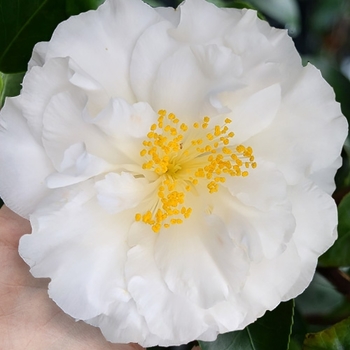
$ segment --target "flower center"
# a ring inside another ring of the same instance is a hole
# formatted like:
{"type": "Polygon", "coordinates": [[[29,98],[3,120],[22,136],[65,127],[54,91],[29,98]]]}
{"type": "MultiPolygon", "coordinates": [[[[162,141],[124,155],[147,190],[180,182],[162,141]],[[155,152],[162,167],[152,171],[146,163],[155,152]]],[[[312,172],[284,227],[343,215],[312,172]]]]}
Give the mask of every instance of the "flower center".
{"type": "Polygon", "coordinates": [[[167,228],[174,224],[180,224],[191,215],[192,208],[184,205],[186,194],[200,184],[205,184],[208,192],[212,194],[219,191],[220,184],[225,182],[228,176],[240,176],[245,177],[249,175],[248,168],[256,168],[252,148],[241,145],[232,145],[231,143],[234,133],[230,131],[228,126],[232,121],[228,118],[224,119],[223,125],[212,125],[210,118],[206,115],[201,122],[196,122],[189,126],[185,123],[180,123],[179,119],[172,113],[167,114],[166,110],[159,110],[157,124],[152,125],[146,139],[142,142],[144,147],[139,154],[145,159],[142,168],[156,173],[159,177],[159,183],[156,204],[144,214],[136,213],[135,221],[141,221],[151,226],[154,232],[159,232],[162,227],[167,228]]]}

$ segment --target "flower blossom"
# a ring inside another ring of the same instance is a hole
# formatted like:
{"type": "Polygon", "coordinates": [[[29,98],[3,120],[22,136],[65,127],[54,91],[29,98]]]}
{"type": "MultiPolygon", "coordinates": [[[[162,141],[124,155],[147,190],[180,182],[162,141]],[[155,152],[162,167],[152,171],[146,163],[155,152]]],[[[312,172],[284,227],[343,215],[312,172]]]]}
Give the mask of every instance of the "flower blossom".
{"type": "Polygon", "coordinates": [[[341,163],[340,153],[347,131],[347,124],[331,89],[313,65],[302,66],[300,57],[286,31],[272,28],[252,10],[221,9],[203,0],[187,0],[177,8],[151,8],[140,0],[108,0],[97,9],[72,17],[58,26],[49,42],[40,42],[35,46],[19,97],[8,98],[1,113],[0,150],[0,195],[11,209],[30,220],[33,232],[22,237],[18,251],[30,267],[32,276],[50,278],[48,294],[62,310],[76,319],[99,327],[107,340],[114,342],[136,342],[144,346],[183,344],[195,339],[213,341],[218,334],[243,328],[279,304],[300,294],[312,279],[318,258],[336,239],[337,211],[331,195],[334,190],[334,176],[341,163]]]}

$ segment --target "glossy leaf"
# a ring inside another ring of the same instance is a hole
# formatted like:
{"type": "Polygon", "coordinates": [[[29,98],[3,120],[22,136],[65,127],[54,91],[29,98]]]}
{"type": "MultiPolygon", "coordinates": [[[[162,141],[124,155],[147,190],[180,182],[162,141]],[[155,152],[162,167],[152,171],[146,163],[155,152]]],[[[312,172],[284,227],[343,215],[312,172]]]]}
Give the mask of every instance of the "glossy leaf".
{"type": "Polygon", "coordinates": [[[243,330],[219,335],[216,341],[212,342],[206,342],[200,341],[199,343],[202,350],[270,350],[272,349],[287,350],[288,348],[293,320],[294,302],[293,300],[280,304],[277,308],[272,311],[268,312],[254,323],[248,326],[243,330]]]}
{"type": "Polygon", "coordinates": [[[326,266],[332,266],[336,267],[345,266],[350,266],[350,194],[347,194],[343,199],[338,207],[338,216],[339,220],[338,229],[338,238],[333,246],[324,254],[320,257],[320,261],[321,265],[326,266]]]}
{"type": "Polygon", "coordinates": [[[342,0],[323,0],[321,1],[317,1],[314,5],[312,17],[310,19],[311,24],[314,30],[320,33],[324,33],[329,32],[341,15],[342,16],[344,14],[344,10],[346,5],[346,1],[342,0]]]}
{"type": "Polygon", "coordinates": [[[344,299],[344,296],[336,290],[332,283],[330,282],[323,276],[320,273],[316,272],[311,283],[303,293],[296,298],[296,307],[301,311],[304,316],[308,315],[312,315],[327,316],[343,303],[344,299]]]}
{"type": "MultiPolygon", "coordinates": [[[[257,7],[252,5],[250,2],[238,0],[234,0],[234,1],[227,2],[225,6],[239,9],[247,8],[248,9],[252,9],[258,11],[258,9],[257,7]]],[[[260,12],[258,13],[259,17],[264,19],[264,17],[260,12]]]]}
{"type": "Polygon", "coordinates": [[[350,318],[348,318],[323,331],[316,333],[311,333],[306,336],[304,343],[303,350],[346,350],[350,349],[350,318]]]}
{"type": "Polygon", "coordinates": [[[157,7],[164,6],[161,1],[153,0],[145,0],[143,1],[153,7],[157,7]]]}
{"type": "Polygon", "coordinates": [[[0,0],[0,33],[1,31],[0,42],[1,51],[0,58],[0,70],[4,72],[11,73],[25,70],[33,47],[36,42],[49,39],[53,31],[57,24],[66,18],[65,9],[65,0],[20,0],[14,1],[0,0]]]}
{"type": "Polygon", "coordinates": [[[24,73],[24,72],[17,73],[13,74],[5,74],[0,72],[0,108],[2,107],[4,103],[5,97],[10,96],[14,96],[18,95],[21,89],[21,83],[23,79],[24,73]]]}
{"type": "Polygon", "coordinates": [[[296,0],[263,0],[265,1],[257,0],[250,0],[251,5],[252,4],[261,11],[268,16],[279,22],[285,26],[289,31],[290,35],[295,36],[299,34],[300,30],[300,14],[298,4],[296,0]]]}
{"type": "Polygon", "coordinates": [[[81,12],[85,12],[91,9],[95,9],[99,6],[105,1],[103,0],[66,0],[66,12],[67,16],[75,15],[81,13],[81,12]]]}
{"type": "Polygon", "coordinates": [[[7,73],[15,73],[27,70],[27,62],[29,61],[33,47],[37,42],[49,40],[55,27],[62,21],[66,19],[71,15],[95,7],[101,0],[15,0],[11,1],[7,0],[0,0],[0,71],[7,73]]]}

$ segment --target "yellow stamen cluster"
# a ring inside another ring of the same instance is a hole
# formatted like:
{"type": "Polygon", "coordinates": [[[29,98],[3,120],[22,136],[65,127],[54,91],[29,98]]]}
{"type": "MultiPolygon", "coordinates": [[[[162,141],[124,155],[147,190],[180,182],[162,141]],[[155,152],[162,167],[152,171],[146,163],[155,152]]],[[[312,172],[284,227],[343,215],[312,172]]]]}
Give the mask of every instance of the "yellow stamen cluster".
{"type": "Polygon", "coordinates": [[[191,128],[186,124],[181,122],[173,113],[167,114],[165,110],[160,110],[157,122],[151,126],[147,138],[143,143],[144,148],[140,152],[140,156],[146,159],[142,166],[143,169],[153,171],[160,177],[160,183],[157,194],[158,198],[157,203],[153,209],[143,214],[139,213],[135,214],[135,220],[151,225],[154,232],[159,232],[162,227],[167,228],[174,224],[179,224],[191,215],[192,208],[184,206],[185,198],[185,192],[189,191],[200,182],[206,181],[209,193],[216,193],[219,189],[219,184],[226,181],[227,176],[248,176],[248,168],[254,169],[257,165],[254,159],[252,148],[239,145],[234,147],[229,144],[234,136],[233,132],[229,130],[228,125],[232,121],[226,117],[222,126],[216,125],[211,128],[209,116],[205,116],[202,121],[193,123],[191,128]],[[194,135],[199,137],[190,139],[194,135]],[[205,131],[209,128],[210,132],[205,131]]]}

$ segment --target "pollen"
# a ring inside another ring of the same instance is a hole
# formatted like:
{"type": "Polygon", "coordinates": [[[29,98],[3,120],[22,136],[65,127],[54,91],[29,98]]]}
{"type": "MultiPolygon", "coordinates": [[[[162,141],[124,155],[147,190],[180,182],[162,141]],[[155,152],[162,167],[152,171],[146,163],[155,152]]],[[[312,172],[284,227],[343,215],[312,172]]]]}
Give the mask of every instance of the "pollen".
{"type": "Polygon", "coordinates": [[[250,170],[257,167],[252,147],[234,143],[234,132],[230,130],[229,125],[233,120],[226,118],[219,123],[213,123],[210,117],[206,116],[190,125],[183,122],[174,114],[161,109],[158,113],[158,119],[156,123],[152,124],[145,140],[143,140],[140,156],[143,160],[142,166],[144,170],[154,172],[157,176],[158,187],[155,193],[155,201],[145,213],[136,213],[135,221],[149,225],[156,234],[163,228],[167,229],[173,225],[180,225],[192,215],[193,207],[186,205],[186,198],[191,192],[198,193],[202,190],[206,190],[211,194],[217,193],[229,177],[247,177],[250,170]]]}

